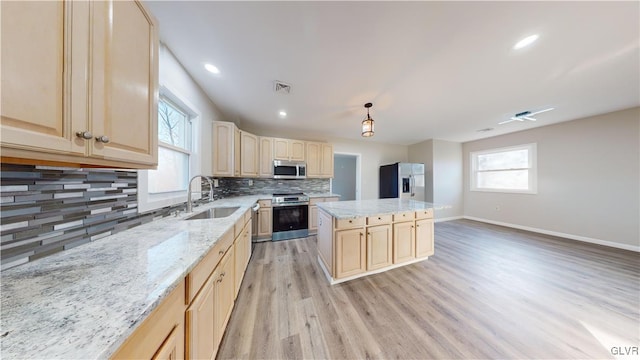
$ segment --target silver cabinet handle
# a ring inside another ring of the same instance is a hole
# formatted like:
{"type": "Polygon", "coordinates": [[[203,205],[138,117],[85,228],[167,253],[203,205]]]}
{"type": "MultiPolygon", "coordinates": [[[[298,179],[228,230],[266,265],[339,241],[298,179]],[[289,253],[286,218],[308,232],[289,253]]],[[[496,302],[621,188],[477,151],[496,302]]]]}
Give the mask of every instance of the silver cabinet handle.
{"type": "Polygon", "coordinates": [[[96,137],[96,140],[99,142],[105,143],[109,143],[110,139],[105,135],[101,135],[103,136],[96,137]]]}
{"type": "Polygon", "coordinates": [[[83,139],[87,139],[87,140],[92,138],[92,135],[90,131],[78,131],[77,133],[76,131],[76,136],[83,139]]]}

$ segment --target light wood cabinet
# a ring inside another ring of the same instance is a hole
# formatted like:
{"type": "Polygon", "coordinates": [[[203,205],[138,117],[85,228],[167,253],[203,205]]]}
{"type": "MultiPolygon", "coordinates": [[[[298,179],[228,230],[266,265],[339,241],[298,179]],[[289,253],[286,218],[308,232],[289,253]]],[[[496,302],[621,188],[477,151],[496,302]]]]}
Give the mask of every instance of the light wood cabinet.
{"type": "Polygon", "coordinates": [[[120,347],[113,355],[111,359],[149,359],[156,358],[160,359],[164,358],[183,359],[185,349],[184,345],[185,297],[185,282],[181,281],[178,285],[139,326],[133,333],[120,347]]]}
{"type": "MultiPolygon", "coordinates": [[[[236,132],[239,136],[239,131],[234,123],[226,122],[219,122],[213,122],[213,167],[212,171],[214,176],[224,176],[231,177],[235,175],[236,158],[235,154],[236,150],[234,146],[235,142],[236,132]]],[[[239,155],[237,157],[239,160],[239,155]]]]}
{"type": "Polygon", "coordinates": [[[414,225],[414,221],[409,222],[402,222],[393,224],[393,263],[396,264],[409,261],[415,259],[415,246],[414,225]]]}
{"type": "Polygon", "coordinates": [[[272,213],[271,200],[261,200],[257,203],[261,206],[257,212],[257,238],[260,239],[272,238],[272,213]]]}
{"type": "Polygon", "coordinates": [[[274,145],[273,142],[273,138],[267,137],[259,137],[259,164],[260,162],[259,171],[259,177],[267,177],[271,178],[273,175],[273,162],[274,158],[273,149],[274,145]]]}
{"type": "Polygon", "coordinates": [[[186,337],[188,341],[186,348],[186,359],[214,359],[217,348],[214,341],[214,325],[216,293],[214,284],[217,279],[212,274],[204,285],[187,310],[185,315],[186,323],[186,337]]]}
{"type": "Polygon", "coordinates": [[[233,156],[234,168],[233,166],[234,171],[233,172],[234,176],[240,176],[241,172],[241,132],[236,126],[234,129],[233,156]]]}
{"type": "Polygon", "coordinates": [[[158,43],[156,21],[139,1],[115,1],[87,2],[58,1],[54,2],[1,2],[2,46],[1,84],[2,94],[0,136],[3,162],[66,164],[74,166],[91,166],[137,168],[153,168],[157,163],[158,43]]]}
{"type": "Polygon", "coordinates": [[[313,234],[317,232],[318,228],[318,209],[317,205],[309,205],[308,212],[308,228],[309,234],[313,234]]]}
{"type": "Polygon", "coordinates": [[[304,141],[278,138],[273,138],[273,144],[274,160],[305,161],[305,145],[304,141]]]}
{"type": "Polygon", "coordinates": [[[391,225],[380,225],[376,226],[367,227],[367,271],[383,268],[393,264],[393,240],[391,232],[391,225]]]}
{"type": "Polygon", "coordinates": [[[333,146],[330,144],[315,142],[306,142],[306,149],[307,177],[313,177],[320,178],[333,177],[334,170],[333,159],[333,146]]]}
{"type": "Polygon", "coordinates": [[[250,233],[251,227],[251,220],[247,224],[246,222],[244,229],[236,240],[235,245],[235,297],[237,297],[239,292],[244,275],[251,253],[251,237],[250,233]]]}
{"type": "Polygon", "coordinates": [[[241,151],[240,149],[241,159],[240,163],[241,171],[241,176],[252,177],[257,177],[259,173],[259,148],[258,137],[245,131],[240,131],[240,137],[241,151]]]}
{"type": "Polygon", "coordinates": [[[416,240],[416,257],[421,258],[430,256],[434,254],[434,223],[433,219],[424,219],[420,220],[416,220],[415,236],[416,240]]]}
{"type": "Polygon", "coordinates": [[[336,265],[335,274],[338,279],[355,275],[366,272],[366,241],[363,228],[357,228],[355,229],[336,231],[335,236],[336,265]]]}
{"type": "Polygon", "coordinates": [[[214,271],[216,300],[214,318],[214,343],[219,344],[221,340],[232,310],[234,304],[235,294],[234,287],[235,289],[234,275],[235,269],[234,256],[234,247],[231,247],[222,259],[215,273],[214,271]]]}

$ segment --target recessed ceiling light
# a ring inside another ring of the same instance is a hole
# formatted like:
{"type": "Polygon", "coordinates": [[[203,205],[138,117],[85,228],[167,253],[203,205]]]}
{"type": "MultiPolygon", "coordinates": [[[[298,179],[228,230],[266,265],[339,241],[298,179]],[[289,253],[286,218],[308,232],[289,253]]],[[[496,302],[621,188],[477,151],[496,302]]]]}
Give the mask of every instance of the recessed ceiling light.
{"type": "Polygon", "coordinates": [[[204,65],[205,69],[214,74],[218,74],[220,73],[219,69],[215,66],[207,63],[207,64],[204,65]]]}
{"type": "Polygon", "coordinates": [[[279,115],[281,118],[285,118],[287,115],[288,114],[284,111],[281,111],[280,110],[279,115]]]}
{"type": "Polygon", "coordinates": [[[525,47],[531,44],[537,40],[539,36],[540,35],[535,34],[533,35],[531,35],[519,41],[514,45],[513,49],[520,49],[525,47]]]}

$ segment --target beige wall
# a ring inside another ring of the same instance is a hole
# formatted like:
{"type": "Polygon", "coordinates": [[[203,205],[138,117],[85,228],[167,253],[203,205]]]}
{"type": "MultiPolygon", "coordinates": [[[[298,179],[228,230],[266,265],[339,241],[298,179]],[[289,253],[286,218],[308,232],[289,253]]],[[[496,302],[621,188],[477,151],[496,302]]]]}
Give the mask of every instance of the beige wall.
{"type": "Polygon", "coordinates": [[[436,219],[443,219],[461,217],[463,214],[463,195],[462,182],[463,180],[462,147],[461,143],[432,139],[434,140],[428,140],[409,146],[409,162],[421,163],[425,163],[425,201],[447,206],[445,208],[437,211],[434,214],[436,219]]]}
{"type": "Polygon", "coordinates": [[[463,144],[464,176],[464,216],[535,229],[576,239],[596,242],[640,251],[640,108],[635,108],[470,142],[463,144]],[[469,191],[469,153],[475,151],[537,142],[538,194],[514,194],[469,191]]]}

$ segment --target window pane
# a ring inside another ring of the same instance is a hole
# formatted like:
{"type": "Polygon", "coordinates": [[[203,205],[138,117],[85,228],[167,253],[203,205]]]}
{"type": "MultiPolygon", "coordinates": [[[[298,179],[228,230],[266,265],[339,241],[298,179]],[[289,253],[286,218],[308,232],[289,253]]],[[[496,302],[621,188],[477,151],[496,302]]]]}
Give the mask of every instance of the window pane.
{"type": "Polygon", "coordinates": [[[186,190],[187,188],[189,169],[189,155],[159,146],[158,151],[158,166],[157,170],[150,170],[148,178],[149,179],[148,190],[149,193],[157,193],[175,191],[186,190]]]}
{"type": "Polygon", "coordinates": [[[159,141],[189,150],[189,143],[187,137],[189,133],[188,129],[189,125],[188,116],[170,103],[160,99],[158,107],[158,125],[159,141]]]}
{"type": "Polygon", "coordinates": [[[528,177],[529,170],[514,170],[512,171],[495,171],[481,172],[477,173],[477,188],[492,189],[526,190],[529,190],[529,175],[528,177]]]}
{"type": "Polygon", "coordinates": [[[529,168],[529,162],[528,149],[519,149],[521,150],[516,150],[500,152],[495,153],[478,155],[477,158],[477,170],[495,170],[502,169],[525,168],[529,168]]]}

